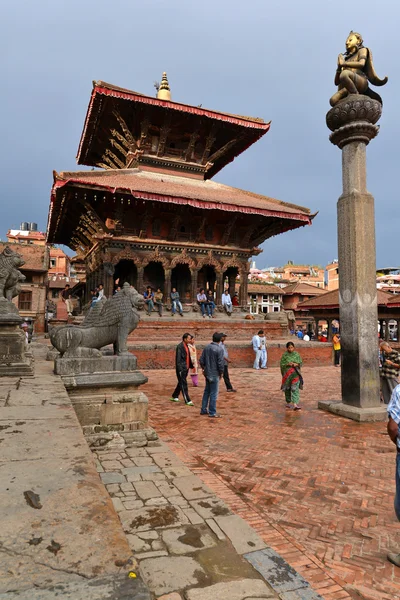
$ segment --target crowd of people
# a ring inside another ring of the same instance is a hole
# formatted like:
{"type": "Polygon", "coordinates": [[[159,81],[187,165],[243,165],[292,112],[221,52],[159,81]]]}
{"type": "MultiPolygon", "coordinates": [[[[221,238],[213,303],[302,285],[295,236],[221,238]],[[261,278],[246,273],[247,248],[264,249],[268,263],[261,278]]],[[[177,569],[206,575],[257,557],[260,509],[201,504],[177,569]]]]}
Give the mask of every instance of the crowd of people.
{"type": "MultiPolygon", "coordinates": [[[[153,310],[156,309],[160,317],[162,318],[165,299],[160,286],[154,291],[152,287],[148,286],[143,294],[147,314],[150,316],[153,310]]],[[[202,317],[214,318],[214,313],[216,309],[216,301],[214,292],[210,289],[206,292],[204,288],[200,288],[196,298],[202,317]]],[[[237,293],[234,294],[232,299],[229,290],[225,290],[221,298],[221,304],[227,315],[231,316],[234,307],[239,305],[237,293]]],[[[175,287],[173,287],[169,296],[171,307],[171,316],[174,316],[178,312],[181,317],[183,317],[183,308],[179,293],[175,287]]]]}
{"type": "MultiPolygon", "coordinates": [[[[181,342],[177,345],[175,355],[175,368],[177,380],[176,386],[170,398],[171,402],[178,403],[181,395],[186,406],[194,406],[190,396],[187,379],[190,374],[194,388],[199,386],[198,374],[200,369],[204,380],[205,386],[201,404],[200,415],[207,415],[212,418],[221,418],[221,414],[217,412],[217,403],[220,379],[223,379],[228,393],[233,393],[237,391],[233,386],[230,379],[229,367],[230,361],[228,349],[226,343],[227,333],[215,332],[212,338],[212,342],[204,348],[199,359],[197,357],[197,352],[194,335],[187,332],[183,334],[181,342]]],[[[282,379],[281,388],[285,395],[286,409],[301,410],[299,403],[303,380],[301,373],[302,361],[299,353],[295,350],[293,342],[288,342],[280,363],[282,379]]],[[[266,337],[263,330],[259,330],[252,338],[252,344],[255,355],[254,370],[267,369],[267,350],[266,337]]]]}

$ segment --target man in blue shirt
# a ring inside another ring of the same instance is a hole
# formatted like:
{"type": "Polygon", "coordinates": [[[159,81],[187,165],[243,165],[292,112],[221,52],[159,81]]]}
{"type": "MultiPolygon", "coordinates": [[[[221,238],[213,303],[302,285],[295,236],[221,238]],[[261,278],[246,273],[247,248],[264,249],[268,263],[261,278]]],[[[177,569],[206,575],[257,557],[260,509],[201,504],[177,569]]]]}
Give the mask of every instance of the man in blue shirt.
{"type": "MultiPolygon", "coordinates": [[[[388,405],[387,410],[389,418],[387,429],[390,438],[397,448],[396,467],[396,491],[394,503],[394,507],[397,518],[400,522],[400,434],[399,430],[400,418],[400,384],[393,389],[391,399],[388,405]]],[[[389,553],[387,557],[389,561],[399,567],[400,567],[400,553],[389,553]]]]}
{"type": "Polygon", "coordinates": [[[222,335],[217,332],[213,334],[212,342],[205,347],[200,358],[200,363],[206,382],[205,388],[202,400],[201,415],[207,415],[212,418],[217,418],[222,416],[216,412],[216,404],[218,396],[219,382],[224,372],[224,353],[223,348],[219,345],[221,340],[222,335]]]}

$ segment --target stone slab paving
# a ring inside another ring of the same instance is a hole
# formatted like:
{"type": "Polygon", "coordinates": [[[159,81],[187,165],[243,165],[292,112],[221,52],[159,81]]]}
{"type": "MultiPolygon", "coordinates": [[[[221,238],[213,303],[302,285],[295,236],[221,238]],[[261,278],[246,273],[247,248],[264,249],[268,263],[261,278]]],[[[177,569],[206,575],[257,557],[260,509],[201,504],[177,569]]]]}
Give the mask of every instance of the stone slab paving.
{"type": "Polygon", "coordinates": [[[106,490],[99,478],[94,461],[64,387],[60,379],[52,374],[52,365],[39,358],[35,359],[35,376],[27,379],[2,378],[0,406],[0,598],[10,600],[51,600],[56,597],[78,600],[99,600],[105,598],[123,600],[134,597],[138,600],[150,600],[150,594],[139,577],[129,578],[128,572],[136,567],[130,547],[106,490]]]}
{"type": "MultiPolygon", "coordinates": [[[[386,561],[386,552],[400,550],[400,528],[393,511],[395,461],[396,451],[386,434],[385,423],[360,424],[317,410],[318,399],[340,400],[340,370],[333,367],[309,368],[305,363],[304,374],[305,385],[302,394],[303,411],[296,414],[285,410],[278,369],[256,370],[231,368],[231,380],[238,393],[227,395],[222,384],[217,408],[223,414],[223,419],[213,420],[198,416],[203,388],[189,388],[195,408],[167,402],[176,381],[172,370],[162,372],[146,371],[149,381],[145,389],[150,401],[150,423],[174,452],[232,512],[242,517],[258,533],[265,543],[285,559],[325,600],[400,600],[400,570],[386,561]]],[[[203,519],[210,518],[216,523],[212,502],[201,499],[189,501],[203,519]]],[[[283,600],[293,600],[288,591],[283,600]]]]}
{"type": "MultiPolygon", "coordinates": [[[[271,563],[267,572],[263,561],[266,555],[259,556],[258,552],[268,551],[266,543],[249,524],[237,515],[196,475],[162,442],[154,443],[149,447],[126,448],[113,452],[99,449],[95,451],[99,474],[106,486],[118,514],[143,580],[158,600],[255,600],[263,598],[280,598],[280,592],[310,591],[309,600],[321,599],[298,574],[294,580],[293,571],[282,558],[274,570],[271,563]],[[132,472],[136,477],[131,480],[132,472]],[[282,582],[287,582],[286,588],[282,582]]],[[[301,600],[302,596],[294,595],[292,600],[301,600]]]]}

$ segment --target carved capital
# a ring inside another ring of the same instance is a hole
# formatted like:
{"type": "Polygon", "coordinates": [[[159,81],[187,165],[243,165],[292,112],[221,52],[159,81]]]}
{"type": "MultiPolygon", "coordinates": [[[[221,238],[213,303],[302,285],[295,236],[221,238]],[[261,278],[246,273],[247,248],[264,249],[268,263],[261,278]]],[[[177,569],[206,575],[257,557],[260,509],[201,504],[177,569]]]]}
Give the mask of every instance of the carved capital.
{"type": "Polygon", "coordinates": [[[351,95],[336,105],[327,113],[326,120],[327,126],[332,132],[329,139],[335,145],[342,149],[347,144],[356,141],[365,143],[366,145],[379,133],[379,128],[376,124],[382,113],[382,105],[376,100],[367,96],[361,95],[351,95]]]}

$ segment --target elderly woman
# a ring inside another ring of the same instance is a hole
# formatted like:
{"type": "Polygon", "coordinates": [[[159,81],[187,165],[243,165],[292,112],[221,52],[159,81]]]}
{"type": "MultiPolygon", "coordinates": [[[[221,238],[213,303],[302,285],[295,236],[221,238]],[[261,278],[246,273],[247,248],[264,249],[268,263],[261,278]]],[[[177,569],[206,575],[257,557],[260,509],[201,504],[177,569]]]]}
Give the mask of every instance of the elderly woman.
{"type": "Polygon", "coordinates": [[[302,387],[303,380],[300,371],[302,363],[302,360],[299,354],[295,349],[293,342],[288,342],[286,345],[286,351],[282,356],[280,363],[282,378],[282,382],[281,389],[285,392],[286,405],[286,409],[289,410],[293,407],[297,411],[302,409],[299,405],[300,395],[299,391],[302,387]]]}

